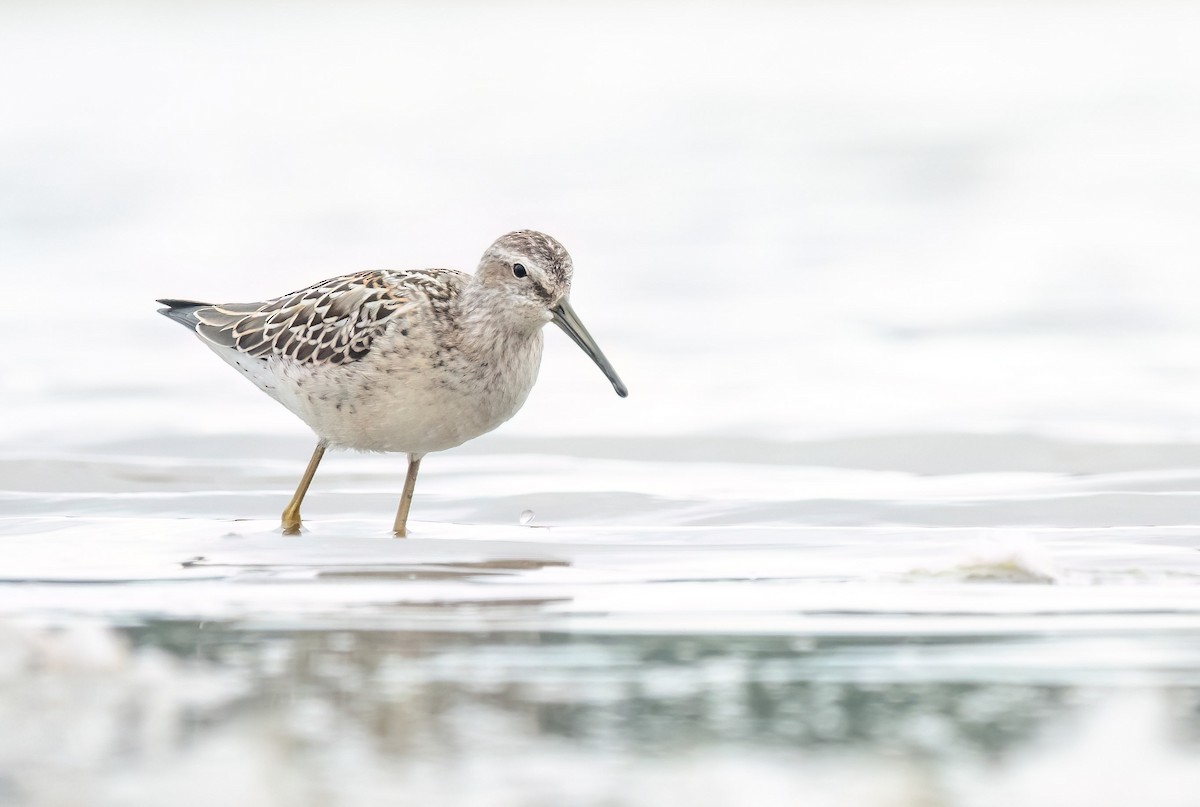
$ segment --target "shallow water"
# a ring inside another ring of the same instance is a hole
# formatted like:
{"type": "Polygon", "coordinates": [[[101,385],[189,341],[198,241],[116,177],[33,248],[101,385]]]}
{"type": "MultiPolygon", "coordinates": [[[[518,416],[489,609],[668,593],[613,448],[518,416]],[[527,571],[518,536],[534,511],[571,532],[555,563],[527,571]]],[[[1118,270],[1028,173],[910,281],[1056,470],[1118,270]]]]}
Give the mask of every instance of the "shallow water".
{"type": "Polygon", "coordinates": [[[0,115],[0,262],[7,290],[0,356],[0,739],[0,803],[19,805],[656,805],[1198,805],[1200,789],[1200,329],[1194,310],[1200,205],[1200,8],[1185,3],[1054,3],[1005,7],[981,3],[574,6],[297,5],[79,6],[5,5],[0,11],[0,95],[17,114],[0,115]],[[576,257],[574,305],[632,389],[622,401],[571,343],[550,332],[543,375],[523,412],[492,435],[424,461],[409,541],[389,538],[404,459],[379,455],[329,454],[305,504],[306,533],[284,539],[277,518],[313,446],[301,425],[152,310],[155,296],[256,299],[365,266],[471,265],[495,235],[527,225],[558,235],[576,257]]]}

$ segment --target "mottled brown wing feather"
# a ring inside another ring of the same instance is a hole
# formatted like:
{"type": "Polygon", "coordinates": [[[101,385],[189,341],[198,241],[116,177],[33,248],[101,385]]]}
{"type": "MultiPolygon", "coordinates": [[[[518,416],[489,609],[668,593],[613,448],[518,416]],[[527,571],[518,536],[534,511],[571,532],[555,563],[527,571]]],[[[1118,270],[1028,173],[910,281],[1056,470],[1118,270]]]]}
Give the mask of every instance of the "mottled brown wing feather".
{"type": "Polygon", "coordinates": [[[233,348],[246,355],[266,360],[272,356],[288,357],[298,362],[317,364],[342,364],[359,360],[366,355],[391,318],[412,302],[388,282],[384,271],[366,271],[321,282],[308,288],[261,303],[213,305],[197,310],[197,333],[215,345],[233,348]]]}

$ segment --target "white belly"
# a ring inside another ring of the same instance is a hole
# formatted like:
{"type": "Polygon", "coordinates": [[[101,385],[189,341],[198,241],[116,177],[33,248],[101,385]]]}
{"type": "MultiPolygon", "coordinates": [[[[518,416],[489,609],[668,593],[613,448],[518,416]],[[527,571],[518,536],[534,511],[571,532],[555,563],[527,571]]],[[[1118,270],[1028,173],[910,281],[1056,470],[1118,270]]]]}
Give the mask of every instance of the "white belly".
{"type": "Polygon", "coordinates": [[[452,448],[493,429],[511,418],[522,407],[537,376],[542,350],[542,335],[539,330],[522,350],[507,352],[502,359],[487,362],[487,366],[469,365],[459,356],[444,358],[439,365],[422,355],[371,354],[360,361],[342,365],[297,364],[289,359],[272,358],[266,362],[248,358],[228,348],[213,348],[218,354],[309,425],[319,437],[333,446],[363,450],[422,454],[452,448]]]}

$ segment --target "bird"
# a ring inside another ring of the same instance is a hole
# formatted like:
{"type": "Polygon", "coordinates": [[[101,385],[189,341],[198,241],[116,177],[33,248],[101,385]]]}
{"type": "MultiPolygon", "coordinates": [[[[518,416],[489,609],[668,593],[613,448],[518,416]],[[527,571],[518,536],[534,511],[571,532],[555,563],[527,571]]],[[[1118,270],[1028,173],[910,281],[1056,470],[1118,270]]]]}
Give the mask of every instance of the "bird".
{"type": "Polygon", "coordinates": [[[160,299],[158,312],[190,329],[213,352],[308,425],[317,436],[317,445],[293,495],[281,515],[282,533],[295,536],[302,530],[301,505],[327,448],[406,453],[409,464],[392,532],[398,539],[408,536],[407,522],[422,457],[452,448],[497,428],[521,409],[538,376],[543,348],[543,326],[552,321],[594,361],[623,399],[628,389],[568,301],[574,269],[569,252],[553,237],[534,230],[519,230],[502,235],[486,249],[474,274],[451,269],[370,270],[339,276],[263,302],[214,304],[182,299],[160,299]]]}

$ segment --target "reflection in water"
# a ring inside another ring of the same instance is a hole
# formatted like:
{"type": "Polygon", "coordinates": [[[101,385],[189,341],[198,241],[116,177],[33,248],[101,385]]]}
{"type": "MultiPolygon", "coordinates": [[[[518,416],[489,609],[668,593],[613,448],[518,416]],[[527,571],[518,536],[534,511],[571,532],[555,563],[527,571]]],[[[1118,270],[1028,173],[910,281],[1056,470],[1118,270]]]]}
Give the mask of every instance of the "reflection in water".
{"type": "MultiPolygon", "coordinates": [[[[888,668],[902,647],[844,640],[799,642],[784,637],[654,636],[587,636],[537,632],[490,633],[302,631],[269,633],[224,626],[158,623],[131,631],[135,642],[241,671],[251,684],[242,706],[286,720],[286,711],[303,706],[327,710],[327,742],[336,743],[337,732],[363,731],[387,753],[456,754],[501,742],[567,739],[579,747],[633,754],[683,752],[714,745],[855,752],[917,758],[998,758],[1105,698],[1108,690],[1062,685],[1019,685],[959,681],[887,681],[848,667],[839,678],[821,672],[823,659],[848,651],[869,651],[857,663],[888,668]],[[503,726],[504,737],[489,737],[487,726],[503,726]]],[[[1183,729],[1200,733],[1200,687],[1181,687],[1171,692],[1183,729]]]]}
{"type": "MultiPolygon", "coordinates": [[[[842,805],[1102,804],[1106,788],[1136,782],[1147,771],[1176,787],[1200,788],[1200,685],[1145,681],[1142,686],[1004,683],[977,676],[914,675],[913,645],[958,644],[957,651],[973,653],[971,641],[800,640],[777,636],[655,636],[512,632],[257,630],[226,624],[163,621],[114,632],[106,628],[20,629],[0,624],[0,803],[22,807],[61,805],[292,807],[391,804],[636,807],[673,804],[842,805]],[[1071,770],[1074,801],[1032,801],[1062,786],[1061,766],[1071,770]]],[[[1185,803],[1151,798],[1145,805],[1185,803]]]]}

